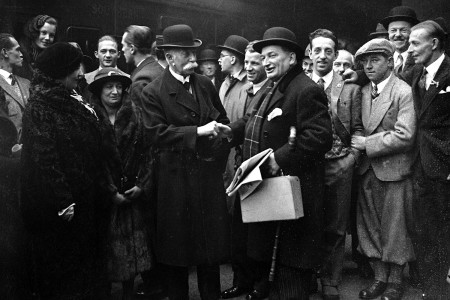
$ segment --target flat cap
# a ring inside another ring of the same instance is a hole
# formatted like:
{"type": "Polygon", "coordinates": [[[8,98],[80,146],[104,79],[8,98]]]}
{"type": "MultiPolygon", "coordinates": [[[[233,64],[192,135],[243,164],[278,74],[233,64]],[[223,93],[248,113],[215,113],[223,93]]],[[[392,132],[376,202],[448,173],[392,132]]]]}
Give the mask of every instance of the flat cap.
{"type": "Polygon", "coordinates": [[[388,55],[386,56],[391,56],[395,53],[395,48],[390,41],[387,40],[382,38],[377,38],[371,40],[366,43],[360,48],[356,51],[355,57],[357,60],[361,59],[365,55],[378,53],[388,55]]]}

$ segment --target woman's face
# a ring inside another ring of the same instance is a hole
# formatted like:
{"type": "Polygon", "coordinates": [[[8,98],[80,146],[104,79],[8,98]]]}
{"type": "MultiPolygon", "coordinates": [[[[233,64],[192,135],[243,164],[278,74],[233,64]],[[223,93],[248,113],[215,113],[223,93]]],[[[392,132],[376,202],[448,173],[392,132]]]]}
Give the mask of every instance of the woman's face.
{"type": "Polygon", "coordinates": [[[100,97],[102,102],[104,106],[107,106],[113,108],[117,107],[121,105],[122,99],[123,87],[121,82],[119,81],[107,81],[103,86],[100,97]]]}
{"type": "Polygon", "coordinates": [[[79,66],[77,70],[68,75],[61,81],[67,90],[71,91],[77,87],[80,77],[84,76],[83,75],[81,69],[81,65],[79,66]]]}
{"type": "Polygon", "coordinates": [[[35,42],[36,46],[42,49],[44,49],[50,46],[54,42],[54,38],[56,33],[56,26],[48,23],[45,23],[39,30],[39,35],[36,39],[35,42]]]}

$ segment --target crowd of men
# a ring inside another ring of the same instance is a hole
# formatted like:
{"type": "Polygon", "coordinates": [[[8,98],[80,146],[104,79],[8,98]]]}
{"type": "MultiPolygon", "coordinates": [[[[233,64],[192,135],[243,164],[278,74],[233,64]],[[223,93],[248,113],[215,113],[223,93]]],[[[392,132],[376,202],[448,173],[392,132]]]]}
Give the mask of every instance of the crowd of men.
{"type": "MultiPolygon", "coordinates": [[[[129,92],[134,105],[142,109],[145,127],[155,155],[155,219],[154,242],[157,268],[141,274],[146,283],[161,277],[170,299],[188,299],[188,267],[197,266],[198,285],[202,299],[225,299],[246,295],[246,299],[308,299],[320,276],[323,299],[342,299],[339,289],[342,280],[346,235],[353,221],[356,225],[353,234],[363,264],[373,271],[373,282],[358,294],[361,299],[401,300],[405,287],[403,277],[404,267],[409,264],[410,276],[417,272],[424,299],[450,299],[449,269],[450,257],[450,59],[444,51],[449,30],[441,19],[420,22],[411,8],[402,6],[393,8],[364,45],[353,54],[339,47],[338,37],[329,29],[318,29],[309,34],[309,46],[305,51],[299,46],[296,35],[286,27],[269,28],[260,40],[250,42],[244,37],[232,34],[217,49],[205,49],[197,55],[196,50],[202,43],[187,25],[169,26],[155,41],[151,28],[131,24],[125,31],[120,44],[111,36],[100,37],[95,55],[99,62],[98,70],[83,75],[89,85],[102,68],[116,67],[121,53],[128,64],[134,65],[129,92]],[[264,178],[286,174],[300,177],[305,216],[297,220],[278,222],[243,223],[239,195],[227,198],[225,191],[241,162],[269,148],[275,150],[261,168],[264,178]],[[232,286],[220,292],[219,265],[231,257],[234,276],[232,286]],[[275,276],[269,282],[275,234],[279,237],[275,276]],[[287,142],[293,126],[296,132],[295,144],[287,142]],[[356,214],[351,214],[352,200],[356,205],[356,214]],[[223,83],[218,65],[225,76],[223,83]]],[[[12,74],[22,61],[19,43],[11,36],[6,36],[9,42],[0,44],[0,88],[5,92],[10,116],[20,136],[22,115],[29,97],[30,81],[12,74]]],[[[89,102],[89,90],[79,87],[77,91],[89,102]]]]}

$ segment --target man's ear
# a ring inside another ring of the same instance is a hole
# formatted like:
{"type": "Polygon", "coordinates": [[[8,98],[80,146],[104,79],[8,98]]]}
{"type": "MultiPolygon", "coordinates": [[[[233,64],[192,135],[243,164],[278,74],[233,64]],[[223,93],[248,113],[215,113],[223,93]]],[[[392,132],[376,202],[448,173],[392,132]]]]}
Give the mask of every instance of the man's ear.
{"type": "Polygon", "coordinates": [[[122,51],[118,51],[117,49],[117,58],[120,58],[121,54],[122,51]]]}
{"type": "Polygon", "coordinates": [[[289,57],[289,63],[291,66],[295,64],[297,60],[296,55],[296,53],[294,52],[290,52],[289,57]]]}
{"type": "Polygon", "coordinates": [[[99,58],[98,53],[98,51],[94,51],[94,54],[97,59],[99,58]]]}
{"type": "Polygon", "coordinates": [[[236,62],[236,57],[233,55],[231,55],[230,58],[230,62],[233,66],[236,62]]]}
{"type": "Polygon", "coordinates": [[[438,47],[438,43],[440,43],[440,42],[437,38],[433,38],[432,41],[432,50],[436,50],[438,47]]]}

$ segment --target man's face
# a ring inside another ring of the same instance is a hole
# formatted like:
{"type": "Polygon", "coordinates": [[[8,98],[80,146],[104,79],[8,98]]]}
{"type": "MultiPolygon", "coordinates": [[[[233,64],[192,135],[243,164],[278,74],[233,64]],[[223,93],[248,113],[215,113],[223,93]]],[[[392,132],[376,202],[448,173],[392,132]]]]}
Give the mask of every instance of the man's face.
{"type": "Polygon", "coordinates": [[[345,50],[339,50],[338,52],[338,56],[334,62],[333,66],[333,70],[339,74],[342,75],[344,71],[353,67],[353,61],[351,53],[345,50]]]}
{"type": "Polygon", "coordinates": [[[419,28],[413,31],[412,30],[409,40],[410,45],[407,52],[411,53],[412,57],[414,60],[415,64],[422,64],[427,67],[431,62],[433,51],[437,47],[435,43],[436,39],[432,38],[424,28],[419,28]]]}
{"type": "Polygon", "coordinates": [[[272,79],[274,81],[278,81],[285,74],[289,71],[290,67],[296,63],[296,57],[295,53],[284,50],[281,46],[275,45],[264,46],[261,53],[264,67],[268,78],[272,79]]]}
{"type": "Polygon", "coordinates": [[[117,61],[120,55],[117,48],[117,44],[112,41],[107,40],[100,42],[98,45],[98,51],[95,52],[95,56],[99,59],[100,66],[103,68],[108,67],[116,67],[117,63],[117,61]]]}
{"type": "Polygon", "coordinates": [[[166,55],[168,58],[170,66],[174,72],[183,76],[186,77],[194,73],[195,68],[199,65],[196,62],[196,53],[195,49],[186,48],[183,48],[170,51],[166,55]]]}
{"type": "Polygon", "coordinates": [[[222,50],[220,54],[220,56],[218,60],[219,64],[221,67],[222,72],[226,73],[230,73],[232,69],[233,63],[235,59],[235,55],[232,53],[226,50],[222,50]]]}
{"type": "Polygon", "coordinates": [[[332,69],[334,60],[336,59],[335,43],[332,39],[324,37],[315,37],[311,42],[311,50],[310,57],[312,60],[314,65],[313,68],[316,74],[320,76],[324,76],[329,73],[332,69]]]}
{"type": "Polygon", "coordinates": [[[364,71],[367,76],[373,83],[378,84],[384,80],[389,77],[393,66],[393,61],[392,57],[388,58],[381,54],[369,54],[364,56],[361,60],[364,68],[364,71]]]}
{"type": "Polygon", "coordinates": [[[56,26],[48,23],[44,23],[44,24],[39,30],[39,34],[35,41],[36,46],[42,49],[44,49],[48,47],[52,44],[53,44],[56,32],[56,26]]]}
{"type": "Polygon", "coordinates": [[[408,40],[411,32],[411,25],[409,22],[403,21],[393,21],[388,25],[388,29],[389,39],[394,45],[396,49],[397,52],[401,53],[407,50],[409,46],[408,40]]]}
{"type": "Polygon", "coordinates": [[[126,31],[123,35],[121,43],[122,45],[122,51],[124,55],[126,62],[127,63],[129,64],[134,63],[134,59],[132,53],[132,45],[127,43],[126,40],[126,38],[128,34],[126,31]]]}
{"type": "Polygon", "coordinates": [[[257,52],[251,52],[247,51],[245,55],[244,65],[247,75],[247,79],[255,84],[257,84],[263,81],[267,77],[262,63],[261,54],[257,52]]]}
{"type": "Polygon", "coordinates": [[[20,46],[17,41],[13,38],[10,38],[11,44],[12,42],[12,47],[9,49],[3,49],[1,50],[5,52],[3,54],[8,60],[8,64],[9,62],[10,66],[14,66],[18,67],[22,66],[23,59],[23,55],[21,51],[20,46]]]}
{"type": "Polygon", "coordinates": [[[204,61],[200,63],[200,68],[199,66],[201,73],[209,78],[213,78],[215,75],[217,69],[217,65],[215,62],[211,61],[204,61]]]}
{"type": "Polygon", "coordinates": [[[302,62],[302,66],[303,70],[304,71],[306,75],[310,76],[312,74],[313,70],[313,61],[308,57],[304,57],[302,62]]]}

